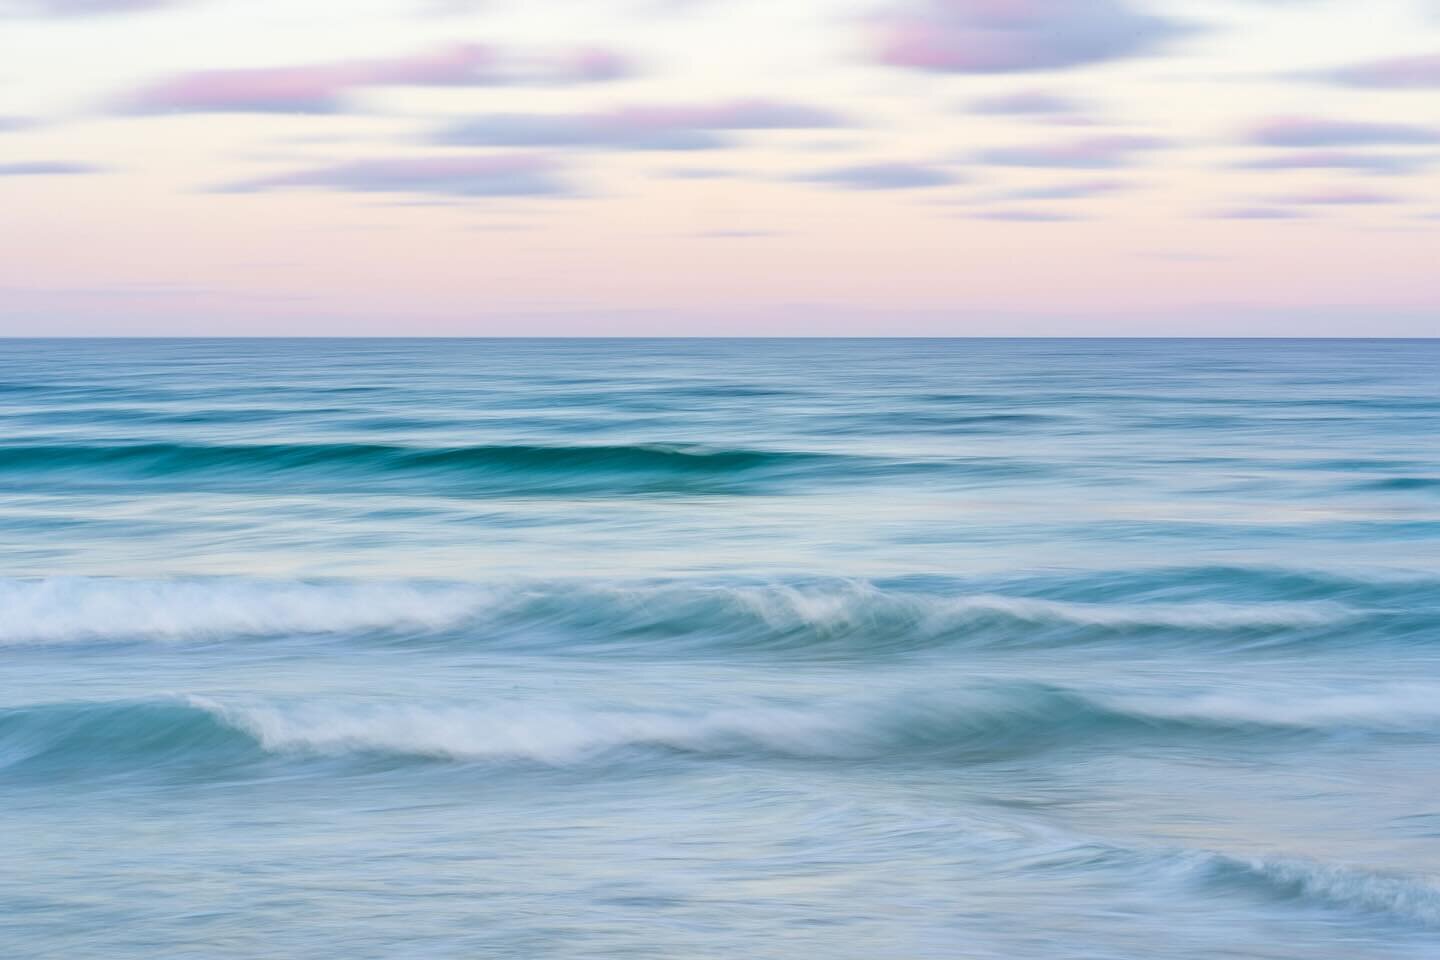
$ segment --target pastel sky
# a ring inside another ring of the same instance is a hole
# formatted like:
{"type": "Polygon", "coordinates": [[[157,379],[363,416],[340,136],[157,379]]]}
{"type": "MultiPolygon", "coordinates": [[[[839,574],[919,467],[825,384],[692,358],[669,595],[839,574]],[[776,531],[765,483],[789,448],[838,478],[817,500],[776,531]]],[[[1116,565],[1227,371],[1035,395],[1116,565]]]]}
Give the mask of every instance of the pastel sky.
{"type": "Polygon", "coordinates": [[[0,0],[0,335],[1290,335],[1440,336],[1440,0],[0,0]]]}

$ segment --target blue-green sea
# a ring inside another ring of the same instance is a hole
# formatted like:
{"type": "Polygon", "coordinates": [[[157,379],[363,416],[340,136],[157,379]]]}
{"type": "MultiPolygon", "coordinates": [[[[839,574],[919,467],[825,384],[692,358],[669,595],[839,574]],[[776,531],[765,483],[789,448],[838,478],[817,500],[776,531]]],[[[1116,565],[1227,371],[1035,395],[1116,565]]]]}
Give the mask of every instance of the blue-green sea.
{"type": "Polygon", "coordinates": [[[1434,960],[1440,956],[1440,341],[1040,340],[218,340],[0,340],[0,957],[22,960],[741,960],[1434,960]]]}

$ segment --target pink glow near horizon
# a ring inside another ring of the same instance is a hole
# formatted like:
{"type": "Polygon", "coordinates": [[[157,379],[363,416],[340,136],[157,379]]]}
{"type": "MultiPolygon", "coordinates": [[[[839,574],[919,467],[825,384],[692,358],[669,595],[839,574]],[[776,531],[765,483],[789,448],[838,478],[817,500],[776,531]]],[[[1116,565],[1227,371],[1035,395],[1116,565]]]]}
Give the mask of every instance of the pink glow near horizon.
{"type": "Polygon", "coordinates": [[[1241,0],[1227,13],[1187,0],[828,0],[641,3],[636,0],[494,0],[474,4],[379,0],[360,8],[310,0],[260,10],[245,0],[39,0],[0,20],[0,63],[25,83],[0,86],[0,187],[9,226],[0,271],[0,332],[735,333],[1273,332],[1440,333],[1435,233],[1440,227],[1440,21],[1407,0],[1380,0],[1362,10],[1241,0]]]}

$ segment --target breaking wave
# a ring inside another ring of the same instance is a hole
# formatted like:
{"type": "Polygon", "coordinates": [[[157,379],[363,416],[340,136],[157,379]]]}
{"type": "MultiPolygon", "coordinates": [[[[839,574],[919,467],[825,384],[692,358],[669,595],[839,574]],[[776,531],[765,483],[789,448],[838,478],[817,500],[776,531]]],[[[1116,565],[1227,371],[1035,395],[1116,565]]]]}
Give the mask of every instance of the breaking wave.
{"type": "Polygon", "coordinates": [[[1334,629],[1359,620],[1366,613],[1326,600],[1243,602],[1081,602],[989,593],[889,588],[861,580],[808,584],[741,584],[720,586],[680,583],[513,582],[488,585],[422,582],[271,581],[238,579],[140,580],[97,578],[0,579],[0,646],[125,641],[178,642],[303,635],[344,635],[368,632],[401,635],[461,631],[465,636],[551,642],[558,631],[568,644],[619,644],[681,638],[721,648],[840,646],[858,651],[919,647],[961,639],[982,643],[1053,643],[1149,631],[1246,637],[1273,632],[1334,629]]]}
{"type": "Polygon", "coordinates": [[[1440,696],[1433,684],[1374,691],[1365,696],[1318,693],[1298,699],[1266,694],[1137,696],[1070,689],[1049,684],[1008,682],[905,690],[867,698],[786,702],[758,699],[702,707],[642,708],[594,702],[498,699],[463,702],[234,701],[192,696],[150,701],[45,704],[0,710],[0,766],[43,761],[74,769],[116,764],[144,766],[171,761],[233,763],[266,755],[296,758],[373,756],[461,762],[525,762],[567,766],[639,751],[718,756],[766,755],[815,760],[891,760],[948,758],[973,763],[1042,750],[1142,738],[1238,737],[1254,743],[1258,737],[1360,732],[1440,734],[1440,696]]]}

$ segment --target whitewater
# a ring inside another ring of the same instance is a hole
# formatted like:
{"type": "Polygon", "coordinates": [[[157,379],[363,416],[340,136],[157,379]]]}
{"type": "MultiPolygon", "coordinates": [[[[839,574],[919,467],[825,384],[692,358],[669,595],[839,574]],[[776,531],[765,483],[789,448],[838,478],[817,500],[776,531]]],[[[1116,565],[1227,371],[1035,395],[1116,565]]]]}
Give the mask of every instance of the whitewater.
{"type": "Polygon", "coordinates": [[[1435,341],[7,340],[0,352],[0,956],[42,960],[430,958],[835,958],[839,960],[1432,960],[1440,955],[1440,346],[1435,341]]]}

